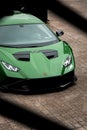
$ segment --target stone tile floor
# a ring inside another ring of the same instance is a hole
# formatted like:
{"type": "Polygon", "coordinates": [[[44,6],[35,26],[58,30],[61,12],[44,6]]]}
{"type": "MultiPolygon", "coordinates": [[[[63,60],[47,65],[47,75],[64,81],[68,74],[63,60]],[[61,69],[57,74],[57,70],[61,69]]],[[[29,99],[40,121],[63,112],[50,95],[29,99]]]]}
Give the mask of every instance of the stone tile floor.
{"type": "MultiPolygon", "coordinates": [[[[7,106],[6,106],[5,102],[3,106],[2,100],[8,101],[13,104],[15,104],[26,110],[30,112],[36,113],[36,114],[44,117],[45,118],[50,119],[55,122],[60,124],[62,123],[69,128],[76,130],[87,130],[87,34],[67,21],[60,17],[56,15],[51,11],[49,9],[48,14],[48,20],[49,18],[48,24],[55,32],[57,29],[61,29],[66,33],[60,38],[67,41],[73,49],[76,61],[76,74],[78,78],[77,83],[74,85],[63,91],[58,91],[49,93],[24,95],[20,94],[10,93],[6,93],[0,92],[0,107],[1,109],[4,105],[3,111],[4,110],[10,115],[9,110],[8,112],[9,104],[8,102],[7,106]]],[[[32,128],[19,122],[12,119],[10,119],[4,115],[0,113],[0,130],[33,130],[37,129],[33,124],[32,128]]],[[[85,0],[58,0],[73,10],[84,18],[87,19],[87,1],[85,0]]],[[[16,114],[15,115],[17,118],[19,116],[13,108],[10,108],[10,111],[14,111],[12,112],[16,114]]],[[[22,116],[21,114],[21,119],[26,122],[27,119],[26,120],[25,115],[23,118],[24,112],[22,116]]],[[[43,122],[42,127],[43,129],[44,123],[44,122],[43,122]]],[[[30,122],[30,120],[27,121],[28,122],[30,122]]],[[[35,121],[35,119],[32,120],[35,121]]]]}

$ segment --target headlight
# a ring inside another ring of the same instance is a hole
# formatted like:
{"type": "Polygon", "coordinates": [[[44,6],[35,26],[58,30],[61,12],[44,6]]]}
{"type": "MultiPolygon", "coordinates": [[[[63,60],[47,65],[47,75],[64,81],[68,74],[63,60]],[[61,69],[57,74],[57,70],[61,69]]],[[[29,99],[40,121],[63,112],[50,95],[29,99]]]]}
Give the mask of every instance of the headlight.
{"type": "Polygon", "coordinates": [[[72,60],[71,56],[68,56],[65,61],[63,65],[65,66],[63,67],[66,67],[70,65],[71,64],[71,60],[72,60]]]}
{"type": "Polygon", "coordinates": [[[3,65],[5,68],[14,72],[18,72],[19,70],[20,69],[16,67],[3,61],[1,61],[3,65]]]}

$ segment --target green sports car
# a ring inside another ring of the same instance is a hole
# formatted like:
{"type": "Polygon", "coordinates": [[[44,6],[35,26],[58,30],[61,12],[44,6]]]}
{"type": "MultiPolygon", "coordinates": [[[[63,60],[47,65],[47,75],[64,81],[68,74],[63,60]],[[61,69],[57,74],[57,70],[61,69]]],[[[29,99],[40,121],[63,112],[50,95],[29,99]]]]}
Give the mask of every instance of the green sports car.
{"type": "Polygon", "coordinates": [[[52,87],[64,87],[74,82],[76,78],[75,73],[75,61],[72,49],[71,48],[67,42],[63,41],[59,38],[63,33],[63,31],[59,30],[55,33],[41,20],[34,16],[30,14],[26,14],[21,12],[22,13],[15,13],[12,15],[8,16],[4,16],[4,17],[0,19],[0,87],[3,88],[18,90],[22,90],[24,91],[29,90],[35,88],[35,89],[39,88],[39,89],[43,88],[44,89],[52,87]]]}

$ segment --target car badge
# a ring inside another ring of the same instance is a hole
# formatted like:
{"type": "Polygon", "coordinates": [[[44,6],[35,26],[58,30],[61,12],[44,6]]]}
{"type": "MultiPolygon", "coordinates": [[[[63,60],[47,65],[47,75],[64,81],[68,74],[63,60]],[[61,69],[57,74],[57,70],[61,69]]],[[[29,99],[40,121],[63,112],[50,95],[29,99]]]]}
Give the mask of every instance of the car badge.
{"type": "Polygon", "coordinates": [[[47,73],[45,72],[42,74],[45,76],[47,76],[47,73]]]}

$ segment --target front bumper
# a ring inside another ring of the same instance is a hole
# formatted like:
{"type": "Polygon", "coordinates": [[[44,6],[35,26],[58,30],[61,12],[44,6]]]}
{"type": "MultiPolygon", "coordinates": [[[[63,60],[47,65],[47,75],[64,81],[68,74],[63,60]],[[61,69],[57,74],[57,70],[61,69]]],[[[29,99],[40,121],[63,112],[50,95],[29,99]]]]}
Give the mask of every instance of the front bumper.
{"type": "Polygon", "coordinates": [[[74,73],[74,71],[72,71],[64,75],[55,77],[47,78],[38,79],[38,80],[36,79],[30,80],[31,88],[31,90],[34,86],[35,89],[39,88],[39,89],[43,88],[42,89],[52,88],[65,87],[72,83],[77,79],[74,73]]]}
{"type": "Polygon", "coordinates": [[[65,87],[69,85],[75,81],[76,79],[76,75],[75,77],[74,71],[72,71],[64,75],[55,77],[48,78],[32,79],[27,80],[25,79],[8,78],[5,80],[4,80],[1,82],[3,90],[4,88],[7,89],[22,91],[26,91],[35,90],[40,90],[44,89],[43,90],[54,88],[65,87]]]}

